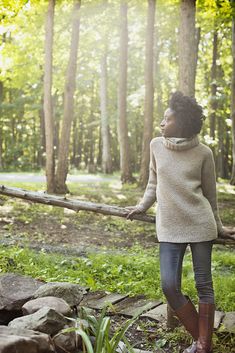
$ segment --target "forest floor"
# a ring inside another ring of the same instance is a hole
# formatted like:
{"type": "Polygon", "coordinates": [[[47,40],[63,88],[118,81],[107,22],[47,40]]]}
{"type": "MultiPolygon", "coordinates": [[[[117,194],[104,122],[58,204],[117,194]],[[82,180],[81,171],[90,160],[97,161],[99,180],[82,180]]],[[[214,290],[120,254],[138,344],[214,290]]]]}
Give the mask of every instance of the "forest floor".
{"type": "MultiPolygon", "coordinates": [[[[139,294],[144,293],[150,297],[155,296],[160,299],[161,291],[159,287],[159,265],[155,263],[158,250],[155,225],[138,221],[132,221],[121,218],[82,211],[78,213],[71,210],[29,202],[0,195],[0,243],[14,250],[3,250],[3,259],[8,258],[5,270],[15,270],[24,274],[41,277],[47,280],[64,280],[75,281],[80,278],[93,290],[102,289],[124,293],[139,294]],[[43,258],[42,264],[37,264],[33,254],[25,252],[17,252],[15,246],[34,248],[51,253],[50,258],[43,258]],[[87,256],[88,260],[71,259],[67,256],[53,261],[53,253],[65,253],[72,256],[83,255],[87,256]],[[153,274],[157,277],[156,282],[152,287],[153,274]]],[[[73,182],[67,183],[71,193],[68,198],[73,198],[123,207],[134,205],[141,199],[143,192],[136,184],[122,186],[117,175],[104,181],[105,176],[101,176],[102,181],[73,182]]],[[[129,340],[139,348],[159,352],[179,352],[190,343],[189,336],[183,332],[182,327],[171,332],[161,325],[157,325],[150,321],[146,322],[139,320],[128,331],[129,340]],[[142,326],[142,330],[137,329],[142,326]]],[[[218,295],[218,309],[233,310],[232,304],[235,298],[234,251],[227,247],[217,246],[218,251],[214,251],[215,284],[218,295]]],[[[229,185],[227,181],[220,180],[217,186],[220,215],[224,225],[234,227],[235,213],[235,187],[229,185]]],[[[38,191],[45,190],[45,184],[41,182],[21,181],[15,176],[17,182],[2,180],[0,175],[0,184],[38,191]]],[[[189,294],[196,298],[195,288],[192,282],[192,278],[190,254],[186,254],[185,258],[184,285],[189,294]]],[[[221,342],[214,353],[232,352],[230,348],[234,342],[234,336],[230,339],[216,336],[217,342],[221,342]]],[[[115,322],[118,326],[125,318],[114,317],[115,322]]],[[[155,210],[153,206],[148,213],[154,214],[155,210]]],[[[4,267],[1,263],[1,269],[4,273],[4,267]]]]}
{"type": "MultiPolygon", "coordinates": [[[[35,245],[36,243],[48,245],[48,247],[57,246],[75,249],[99,249],[115,249],[119,250],[131,247],[137,243],[145,248],[153,247],[157,243],[157,239],[155,229],[155,225],[137,221],[137,220],[132,221],[112,216],[106,216],[90,212],[82,211],[76,212],[71,210],[50,206],[41,205],[17,199],[12,199],[0,196],[2,205],[0,211],[0,238],[29,241],[35,245]]],[[[143,194],[143,190],[137,188],[136,184],[130,185],[122,186],[117,176],[107,177],[103,175],[95,176],[89,175],[85,183],[85,175],[75,176],[71,177],[83,180],[78,185],[76,182],[68,183],[69,188],[71,192],[70,198],[119,206],[124,207],[136,204],[143,194]]],[[[220,215],[224,225],[235,227],[235,188],[227,183],[221,181],[217,186],[218,194],[220,215]]],[[[34,175],[31,173],[9,173],[9,181],[7,181],[7,174],[0,175],[0,184],[11,186],[20,187],[31,190],[40,190],[45,189],[45,184],[37,180],[38,175],[34,175]],[[35,177],[37,181],[32,183],[35,177]],[[13,177],[17,182],[12,181],[13,177]]],[[[154,215],[154,205],[148,213],[154,215]]]]}

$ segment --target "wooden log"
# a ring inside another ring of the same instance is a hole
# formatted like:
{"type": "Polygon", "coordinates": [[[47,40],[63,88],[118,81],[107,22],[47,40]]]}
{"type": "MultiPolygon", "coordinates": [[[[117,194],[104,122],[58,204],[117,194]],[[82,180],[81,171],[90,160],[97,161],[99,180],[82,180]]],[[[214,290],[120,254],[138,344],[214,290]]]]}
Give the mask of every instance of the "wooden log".
{"type": "MultiPolygon", "coordinates": [[[[77,212],[81,210],[85,211],[89,211],[106,215],[110,215],[119,217],[126,218],[128,211],[124,207],[112,206],[109,205],[77,200],[45,193],[46,192],[35,192],[19,188],[11,187],[7,187],[3,185],[0,185],[0,194],[12,197],[15,197],[30,201],[32,202],[56,206],[71,209],[77,212]]],[[[133,219],[150,223],[155,223],[155,217],[151,216],[141,213],[133,216],[133,219]]],[[[228,245],[235,245],[235,240],[227,238],[218,238],[213,242],[217,244],[228,245]]]]}
{"type": "MultiPolygon", "coordinates": [[[[32,202],[39,203],[61,207],[71,209],[77,212],[81,210],[85,211],[89,211],[106,215],[110,215],[115,216],[126,218],[128,211],[124,207],[112,206],[109,205],[71,199],[65,197],[57,196],[43,192],[35,192],[19,188],[11,187],[7,187],[3,185],[0,185],[0,194],[12,197],[15,197],[30,201],[32,202]]],[[[137,214],[133,216],[133,219],[150,223],[155,223],[155,217],[147,215],[143,213],[141,214],[137,214]]]]}

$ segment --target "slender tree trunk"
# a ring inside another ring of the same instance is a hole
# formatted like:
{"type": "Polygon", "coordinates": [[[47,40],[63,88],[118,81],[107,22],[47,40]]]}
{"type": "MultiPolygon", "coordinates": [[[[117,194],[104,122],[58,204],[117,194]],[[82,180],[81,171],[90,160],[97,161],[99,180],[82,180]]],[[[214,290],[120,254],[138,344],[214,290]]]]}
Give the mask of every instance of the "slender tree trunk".
{"type": "Polygon", "coordinates": [[[201,29],[202,28],[198,27],[194,30],[196,31],[195,48],[195,55],[194,72],[194,91],[195,89],[195,84],[197,68],[198,58],[199,45],[201,38],[201,29]]]}
{"type": "Polygon", "coordinates": [[[230,173],[231,167],[229,157],[230,153],[230,149],[233,150],[232,149],[232,144],[230,132],[230,126],[229,128],[226,124],[226,132],[225,149],[225,168],[226,172],[225,177],[227,179],[229,179],[231,175],[230,173]],[[230,143],[231,145],[231,149],[230,147],[230,143]]]}
{"type": "Polygon", "coordinates": [[[96,163],[98,167],[100,167],[101,170],[102,168],[102,134],[101,129],[102,131],[101,120],[100,122],[99,131],[99,135],[98,148],[97,161],[96,163]]]}
{"type": "Polygon", "coordinates": [[[156,114],[157,120],[159,125],[162,119],[164,112],[162,93],[162,81],[159,58],[160,60],[160,54],[162,49],[158,39],[159,37],[159,24],[156,24],[155,36],[154,45],[154,79],[156,92],[155,97],[156,103],[156,114]]]}
{"type": "Polygon", "coordinates": [[[53,34],[54,16],[55,0],[50,0],[49,3],[46,21],[45,32],[45,58],[44,81],[44,111],[45,127],[46,149],[46,167],[47,189],[47,193],[53,193],[55,184],[54,183],[54,170],[55,166],[54,161],[54,148],[53,144],[54,134],[54,122],[53,117],[52,98],[51,94],[52,84],[52,72],[53,50],[53,34]]]}
{"type": "Polygon", "coordinates": [[[149,148],[150,142],[152,138],[153,124],[153,111],[154,95],[153,72],[153,58],[154,36],[154,28],[155,14],[156,0],[148,0],[148,15],[147,20],[146,43],[146,47],[145,70],[145,94],[144,117],[144,128],[142,146],[142,154],[140,176],[139,185],[144,188],[147,185],[149,169],[148,167],[150,158],[149,153],[149,148]]]}
{"type": "Polygon", "coordinates": [[[95,173],[96,171],[96,166],[94,162],[94,148],[95,142],[92,124],[94,121],[94,94],[95,96],[94,87],[94,81],[92,82],[91,97],[90,109],[89,118],[89,123],[90,125],[88,131],[88,172],[91,173],[95,173]]]}
{"type": "Polygon", "coordinates": [[[101,80],[100,93],[101,115],[101,125],[102,147],[102,169],[103,173],[108,173],[106,174],[112,173],[112,165],[111,152],[109,134],[108,112],[107,111],[107,47],[106,47],[103,54],[101,58],[101,80]]]}
{"type": "Polygon", "coordinates": [[[195,75],[196,71],[195,67],[196,63],[196,43],[195,22],[195,18],[196,0],[181,0],[180,7],[180,16],[179,39],[179,90],[183,92],[185,95],[194,96],[195,94],[195,75]]]}
{"type": "Polygon", "coordinates": [[[77,138],[77,154],[76,163],[76,167],[79,168],[80,164],[81,164],[83,155],[84,139],[84,126],[83,113],[80,113],[79,118],[79,120],[77,130],[78,137],[77,138]]]}
{"type": "Polygon", "coordinates": [[[231,185],[235,185],[235,0],[232,0],[231,3],[233,12],[232,21],[232,50],[233,66],[232,74],[231,95],[231,109],[232,129],[231,133],[232,137],[232,152],[233,160],[231,178],[230,183],[231,185]]]}
{"type": "Polygon", "coordinates": [[[43,96],[41,99],[41,106],[39,110],[40,126],[40,146],[39,148],[37,162],[39,167],[43,167],[45,166],[45,162],[44,155],[46,151],[46,146],[45,127],[45,121],[43,105],[43,96]]]}
{"type": "Polygon", "coordinates": [[[224,123],[223,118],[222,116],[218,116],[218,134],[219,138],[218,151],[218,175],[223,178],[225,178],[226,173],[225,170],[225,149],[223,137],[224,137],[224,123]]]}
{"type": "MultiPolygon", "coordinates": [[[[3,151],[2,147],[3,143],[3,133],[2,126],[0,126],[0,170],[4,169],[3,168],[3,164],[2,155],[3,151]]],[[[0,116],[2,116],[2,108],[3,96],[3,92],[4,86],[2,81],[0,81],[0,116]]]]}
{"type": "Polygon", "coordinates": [[[128,23],[127,16],[128,8],[126,0],[121,0],[120,7],[120,46],[119,69],[119,76],[118,99],[118,132],[120,151],[120,157],[121,179],[122,183],[132,182],[136,179],[132,176],[131,168],[130,157],[130,152],[128,136],[128,130],[126,106],[127,84],[127,71],[128,49],[128,23]]]}
{"type": "MultiPolygon", "coordinates": [[[[211,71],[211,100],[210,105],[211,109],[210,118],[210,136],[214,141],[215,139],[216,119],[217,99],[216,101],[217,87],[217,66],[216,61],[218,57],[218,37],[216,29],[214,32],[213,39],[213,53],[211,71]]],[[[215,149],[212,145],[212,149],[214,156],[216,162],[215,149]]]]}
{"type": "Polygon", "coordinates": [[[76,165],[76,161],[77,147],[77,120],[75,117],[72,124],[72,152],[71,163],[74,167],[76,165]]]}
{"type": "Polygon", "coordinates": [[[73,119],[74,94],[76,86],[76,80],[77,58],[80,24],[80,0],[75,0],[74,7],[72,12],[73,16],[72,25],[72,33],[69,60],[66,75],[65,89],[64,96],[64,113],[62,125],[62,129],[60,139],[59,151],[57,168],[56,173],[56,193],[62,194],[68,192],[66,181],[68,170],[68,165],[69,149],[71,126],[73,119]]]}

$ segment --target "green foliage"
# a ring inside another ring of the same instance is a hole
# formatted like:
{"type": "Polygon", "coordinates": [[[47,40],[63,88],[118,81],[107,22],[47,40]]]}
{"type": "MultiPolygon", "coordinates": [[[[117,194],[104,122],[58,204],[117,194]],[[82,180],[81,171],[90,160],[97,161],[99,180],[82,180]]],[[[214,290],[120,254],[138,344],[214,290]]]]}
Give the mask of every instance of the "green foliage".
{"type": "Polygon", "coordinates": [[[100,315],[98,319],[90,313],[88,308],[84,307],[80,308],[79,318],[75,320],[75,327],[70,328],[62,330],[61,333],[72,332],[74,331],[81,335],[83,342],[84,346],[83,352],[92,353],[115,353],[121,341],[123,341],[128,349],[128,352],[134,353],[134,350],[129,343],[125,336],[127,329],[136,321],[137,317],[135,317],[126,321],[125,324],[117,329],[115,333],[111,332],[111,318],[106,316],[107,305],[102,310],[100,315]],[[91,335],[94,339],[94,343],[91,342],[91,335]]]}
{"type": "MultiPolygon", "coordinates": [[[[127,293],[132,296],[138,294],[144,294],[149,298],[161,299],[165,302],[165,298],[161,290],[158,251],[158,246],[154,249],[145,249],[144,252],[142,247],[136,245],[129,249],[125,249],[124,255],[105,252],[100,254],[90,254],[86,257],[77,258],[73,257],[53,254],[47,254],[42,250],[39,254],[26,248],[22,249],[15,247],[8,248],[0,246],[0,271],[4,273],[7,272],[14,272],[28,275],[48,281],[68,281],[90,287],[93,290],[105,289],[112,292],[127,293]]],[[[218,247],[214,245],[212,264],[214,285],[217,307],[220,310],[230,311],[235,310],[235,278],[234,274],[235,266],[235,256],[233,252],[228,250],[222,250],[218,247]]],[[[194,283],[191,256],[190,252],[186,252],[184,260],[182,290],[191,296],[195,303],[197,302],[197,295],[194,283]]]]}
{"type": "MultiPolygon", "coordinates": [[[[45,19],[48,1],[2,1],[0,3],[2,22],[1,32],[0,75],[1,88],[0,101],[0,125],[2,160],[2,169],[7,171],[18,170],[38,170],[45,166],[45,154],[43,136],[43,94],[45,19]]],[[[108,81],[107,86],[109,123],[113,164],[118,171],[120,162],[117,126],[117,89],[118,81],[120,24],[119,17],[119,1],[111,0],[104,3],[100,1],[85,1],[81,7],[81,20],[78,59],[77,86],[74,110],[75,116],[71,139],[70,160],[70,168],[87,168],[92,147],[94,150],[94,160],[100,171],[100,91],[100,58],[106,46],[108,50],[108,81]]],[[[232,64],[231,47],[231,26],[232,14],[231,1],[197,0],[196,26],[201,28],[201,39],[199,45],[196,87],[196,96],[203,106],[206,115],[210,115],[210,102],[215,99],[218,103],[216,116],[223,121],[224,128],[231,126],[230,108],[232,64]],[[210,77],[213,35],[215,28],[218,32],[219,46],[217,89],[217,97],[211,97],[211,84],[210,77]]],[[[147,1],[132,0],[128,2],[128,72],[127,105],[128,128],[131,150],[131,165],[135,172],[139,170],[141,156],[145,89],[144,72],[145,43],[147,8],[147,1]]],[[[169,93],[178,87],[178,52],[179,0],[156,1],[156,38],[154,51],[155,63],[155,88],[153,134],[158,136],[160,122],[168,100],[169,93]]],[[[64,79],[68,60],[71,31],[71,20],[72,2],[67,0],[56,1],[54,25],[53,68],[53,106],[56,125],[54,130],[58,138],[63,112],[64,79]]],[[[223,138],[225,146],[226,134],[221,135],[216,127],[216,140],[212,142],[209,133],[209,118],[200,137],[206,144],[218,146],[218,140],[223,138]]],[[[227,152],[230,171],[231,169],[231,145],[227,152]]],[[[58,153],[58,143],[56,138],[55,152],[58,153]]]]}

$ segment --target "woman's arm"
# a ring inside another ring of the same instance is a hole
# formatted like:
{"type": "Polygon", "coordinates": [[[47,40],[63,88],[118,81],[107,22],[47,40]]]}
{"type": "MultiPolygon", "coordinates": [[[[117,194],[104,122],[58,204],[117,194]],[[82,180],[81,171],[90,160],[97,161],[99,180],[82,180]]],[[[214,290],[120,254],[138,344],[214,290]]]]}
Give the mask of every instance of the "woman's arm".
{"type": "Polygon", "coordinates": [[[206,157],[203,163],[202,168],[201,182],[203,194],[208,200],[212,208],[215,219],[217,225],[218,233],[219,236],[223,234],[224,231],[222,222],[221,221],[219,214],[217,199],[216,182],[216,177],[215,164],[213,154],[211,150],[209,150],[209,152],[206,157]]]}

